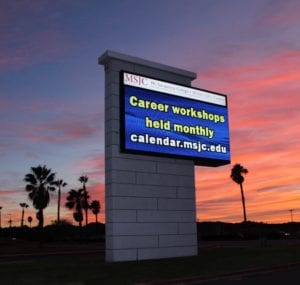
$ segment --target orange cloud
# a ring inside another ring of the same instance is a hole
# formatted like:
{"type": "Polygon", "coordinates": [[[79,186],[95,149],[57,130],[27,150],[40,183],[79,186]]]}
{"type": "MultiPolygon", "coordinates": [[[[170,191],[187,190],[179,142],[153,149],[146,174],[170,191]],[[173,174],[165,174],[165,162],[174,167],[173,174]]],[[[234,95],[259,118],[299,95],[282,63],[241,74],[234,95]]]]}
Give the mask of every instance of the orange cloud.
{"type": "MultiPolygon", "coordinates": [[[[244,186],[249,220],[272,222],[286,222],[290,220],[288,209],[295,209],[295,219],[299,218],[300,213],[299,204],[300,199],[299,186],[300,138],[299,140],[300,102],[299,94],[300,88],[300,73],[298,67],[300,63],[300,50],[291,50],[275,54],[270,53],[267,57],[258,59],[248,58],[239,63],[215,66],[198,74],[203,84],[212,84],[219,91],[223,89],[228,93],[231,134],[231,150],[233,163],[240,163],[249,169],[244,186]]],[[[240,197],[239,186],[230,180],[230,167],[226,166],[217,170],[209,169],[204,171],[200,168],[196,170],[197,206],[198,220],[219,220],[236,222],[242,220],[242,211],[240,197]]]]}

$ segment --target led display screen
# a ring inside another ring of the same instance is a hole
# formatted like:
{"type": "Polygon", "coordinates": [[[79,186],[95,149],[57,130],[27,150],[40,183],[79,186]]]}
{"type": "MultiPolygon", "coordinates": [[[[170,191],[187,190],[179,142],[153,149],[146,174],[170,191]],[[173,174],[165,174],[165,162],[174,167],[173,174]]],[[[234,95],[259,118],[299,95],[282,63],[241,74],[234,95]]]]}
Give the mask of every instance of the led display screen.
{"type": "Polygon", "coordinates": [[[121,151],[126,152],[163,156],[169,156],[194,160],[196,165],[213,166],[225,165],[230,163],[230,146],[228,120],[227,98],[225,95],[205,90],[197,89],[126,72],[121,72],[120,76],[121,80],[120,115],[121,121],[121,151]]]}

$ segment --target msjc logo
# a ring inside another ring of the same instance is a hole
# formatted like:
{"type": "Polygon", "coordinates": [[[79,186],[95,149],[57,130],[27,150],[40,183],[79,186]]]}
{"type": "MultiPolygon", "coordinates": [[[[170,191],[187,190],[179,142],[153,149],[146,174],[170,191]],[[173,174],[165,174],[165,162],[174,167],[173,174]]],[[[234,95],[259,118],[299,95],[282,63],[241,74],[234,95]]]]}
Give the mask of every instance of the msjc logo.
{"type": "Polygon", "coordinates": [[[146,85],[146,78],[145,78],[141,76],[127,73],[124,73],[124,83],[127,84],[136,86],[139,85],[137,86],[142,86],[146,85]]]}

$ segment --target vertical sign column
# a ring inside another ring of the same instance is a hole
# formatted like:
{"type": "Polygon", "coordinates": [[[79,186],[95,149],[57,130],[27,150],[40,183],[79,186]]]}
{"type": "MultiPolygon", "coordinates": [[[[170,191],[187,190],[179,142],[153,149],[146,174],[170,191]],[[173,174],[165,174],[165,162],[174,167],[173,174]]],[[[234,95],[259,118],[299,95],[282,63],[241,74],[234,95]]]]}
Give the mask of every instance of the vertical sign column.
{"type": "Polygon", "coordinates": [[[120,74],[122,70],[188,86],[196,77],[195,73],[110,51],[106,51],[99,59],[99,63],[105,66],[105,171],[106,235],[106,261],[121,261],[164,258],[197,255],[197,247],[194,174],[194,162],[190,160],[170,158],[137,154],[121,153],[120,142],[120,74]]]}

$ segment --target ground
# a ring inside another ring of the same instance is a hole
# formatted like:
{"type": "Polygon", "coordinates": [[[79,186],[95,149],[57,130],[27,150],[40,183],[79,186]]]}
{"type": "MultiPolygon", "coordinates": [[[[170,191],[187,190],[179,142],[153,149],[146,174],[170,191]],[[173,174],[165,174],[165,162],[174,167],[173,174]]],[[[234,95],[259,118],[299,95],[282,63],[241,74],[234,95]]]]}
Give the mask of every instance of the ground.
{"type": "Polygon", "coordinates": [[[199,242],[199,256],[193,257],[158,260],[115,263],[105,263],[104,258],[104,244],[99,242],[87,243],[49,243],[29,242],[18,240],[6,240],[0,241],[0,285],[15,284],[21,285],[30,284],[89,284],[93,282],[101,284],[134,284],[153,283],[163,280],[172,280],[196,277],[201,280],[234,272],[254,269],[269,268],[280,265],[294,264],[298,270],[300,267],[300,240],[292,240],[262,241],[258,240],[250,241],[231,241],[199,242]]]}

